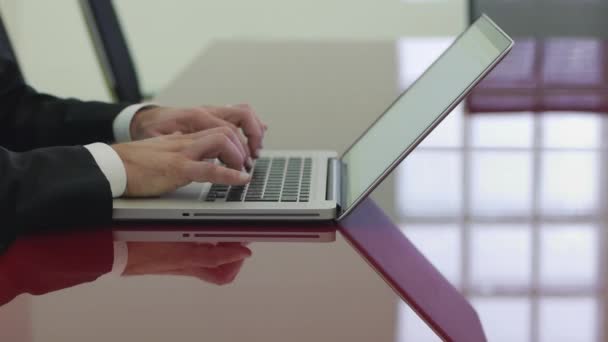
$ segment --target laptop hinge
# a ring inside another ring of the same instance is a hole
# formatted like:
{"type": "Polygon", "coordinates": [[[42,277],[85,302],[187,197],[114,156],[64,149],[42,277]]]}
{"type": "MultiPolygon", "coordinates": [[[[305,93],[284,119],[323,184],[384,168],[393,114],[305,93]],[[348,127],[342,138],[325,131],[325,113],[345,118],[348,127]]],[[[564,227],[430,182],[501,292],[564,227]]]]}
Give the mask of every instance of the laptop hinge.
{"type": "Polygon", "coordinates": [[[344,165],[339,159],[335,158],[330,158],[328,161],[327,193],[326,199],[331,201],[335,201],[338,206],[338,210],[342,209],[343,189],[343,177],[344,165]]]}

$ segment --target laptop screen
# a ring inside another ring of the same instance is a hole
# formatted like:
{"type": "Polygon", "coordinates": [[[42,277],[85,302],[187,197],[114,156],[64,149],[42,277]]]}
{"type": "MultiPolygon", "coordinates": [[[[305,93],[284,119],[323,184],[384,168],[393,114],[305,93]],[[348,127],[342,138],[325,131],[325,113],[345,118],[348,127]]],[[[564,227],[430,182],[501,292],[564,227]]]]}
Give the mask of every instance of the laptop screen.
{"type": "Polygon", "coordinates": [[[343,215],[347,214],[361,199],[377,186],[382,179],[408,154],[417,146],[420,142],[453,108],[509,50],[514,42],[486,16],[482,16],[457,39],[425,72],[415,83],[411,85],[355,143],[341,158],[346,168],[344,176],[343,215]]]}

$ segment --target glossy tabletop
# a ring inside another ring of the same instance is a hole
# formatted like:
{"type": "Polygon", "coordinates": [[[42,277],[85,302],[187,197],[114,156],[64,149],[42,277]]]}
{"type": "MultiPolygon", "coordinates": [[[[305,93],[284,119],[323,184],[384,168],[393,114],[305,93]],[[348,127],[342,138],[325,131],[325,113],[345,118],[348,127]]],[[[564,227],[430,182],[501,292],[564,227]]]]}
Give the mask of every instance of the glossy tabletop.
{"type": "MultiPolygon", "coordinates": [[[[399,228],[476,307],[490,341],[604,341],[604,298],[603,294],[605,229],[605,144],[606,119],[602,114],[573,112],[526,112],[470,115],[459,106],[373,195],[375,201],[399,228]]],[[[242,339],[257,341],[434,341],[439,340],[339,233],[334,243],[256,243],[248,246],[253,252],[235,277],[235,269],[209,278],[173,274],[151,275],[99,276],[99,270],[85,276],[86,283],[38,296],[21,295],[0,308],[0,332],[11,332],[12,341],[196,340],[231,341],[242,339]],[[209,282],[227,283],[220,287],[209,282]]],[[[343,151],[424,68],[448,45],[452,38],[413,38],[386,42],[264,42],[220,41],[202,52],[156,99],[158,103],[178,105],[251,103],[270,127],[265,148],[319,148],[343,151]]],[[[31,275],[32,293],[42,280],[31,275]]],[[[62,260],[67,268],[76,256],[62,260]]],[[[106,252],[111,248],[111,240],[106,237],[106,252]]],[[[101,273],[108,273],[107,259],[101,273]]],[[[17,261],[23,267],[32,263],[17,261]]],[[[68,285],[74,279],[61,279],[68,285]]]]}
{"type": "MultiPolygon", "coordinates": [[[[211,243],[130,241],[124,246],[114,240],[112,227],[100,229],[76,229],[19,237],[0,258],[0,305],[6,310],[2,318],[2,337],[12,340],[25,341],[54,338],[69,339],[90,334],[94,340],[114,339],[155,340],[168,332],[177,337],[191,337],[190,329],[201,329],[200,337],[227,340],[246,338],[256,340],[279,339],[288,334],[296,340],[311,339],[378,338],[348,326],[348,322],[369,323],[361,315],[381,314],[368,309],[366,302],[375,298],[351,298],[350,309],[358,314],[327,317],[336,311],[325,306],[347,304],[342,301],[355,294],[347,290],[334,293],[338,286],[327,284],[333,277],[327,275],[329,262],[307,257],[304,253],[316,252],[330,260],[337,251],[309,250],[294,254],[290,251],[270,251],[264,247],[278,243],[247,243],[227,242],[211,243]],[[112,328],[94,328],[99,322],[94,318],[96,314],[103,314],[108,301],[117,300],[103,288],[123,289],[126,281],[134,281],[140,285],[135,301],[120,294],[119,307],[129,303],[145,313],[132,318],[123,315],[134,314],[133,308],[122,309],[102,321],[116,325],[112,328]],[[42,297],[51,297],[67,290],[72,299],[76,288],[100,293],[83,298],[70,310],[62,302],[54,311],[55,315],[37,320],[35,313],[42,297]],[[265,279],[243,275],[250,266],[273,278],[265,279]],[[288,253],[282,257],[295,261],[296,265],[288,265],[268,256],[274,252],[288,253]],[[322,263],[316,267],[319,273],[298,272],[310,262],[322,263]],[[39,336],[35,327],[53,322],[53,331],[41,331],[39,336]],[[260,268],[254,260],[258,259],[278,267],[260,268]],[[154,316],[144,309],[150,305],[159,306],[154,316]],[[231,286],[229,293],[208,286],[231,286]],[[89,313],[92,301],[102,312],[89,313]],[[191,290],[186,306],[179,299],[191,290]],[[176,307],[166,305],[167,298],[176,299],[176,307]],[[314,280],[302,279],[302,273],[315,276],[314,280]],[[145,329],[141,327],[153,322],[155,328],[145,329]],[[182,317],[189,310],[196,310],[192,316],[182,317]],[[156,298],[154,292],[159,290],[162,298],[156,298]],[[328,321],[338,326],[329,328],[328,321]],[[144,297],[147,302],[137,304],[144,297]],[[140,329],[131,331],[134,325],[140,329]],[[75,325],[83,328],[69,328],[75,325]]],[[[371,200],[366,200],[351,215],[334,226],[367,263],[419,314],[436,333],[447,341],[486,341],[478,316],[471,305],[429,262],[371,200]]],[[[267,223],[267,229],[289,229],[297,224],[267,223]]],[[[299,223],[310,229],[325,229],[326,223],[299,223]]],[[[251,227],[251,224],[234,222],[227,225],[234,228],[251,227]]],[[[379,315],[370,323],[376,325],[386,316],[379,315]]],[[[308,245],[330,245],[334,243],[308,243],[308,245]]]]}

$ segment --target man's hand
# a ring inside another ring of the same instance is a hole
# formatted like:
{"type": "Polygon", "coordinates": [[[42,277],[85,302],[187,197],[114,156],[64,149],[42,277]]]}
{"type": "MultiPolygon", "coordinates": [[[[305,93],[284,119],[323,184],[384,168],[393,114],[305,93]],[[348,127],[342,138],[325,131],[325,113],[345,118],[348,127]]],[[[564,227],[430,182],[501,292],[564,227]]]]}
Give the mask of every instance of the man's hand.
{"type": "Polygon", "coordinates": [[[227,127],[238,133],[239,139],[245,148],[246,157],[258,158],[266,127],[249,105],[235,105],[237,106],[213,107],[208,106],[184,109],[163,107],[150,107],[139,111],[132,120],[130,130],[133,140],[138,140],[180,132],[185,134],[194,133],[211,128],[222,127],[227,127]]]}
{"type": "Polygon", "coordinates": [[[230,128],[224,126],[190,134],[174,134],[128,143],[118,144],[112,146],[123,162],[127,173],[127,186],[124,196],[129,197],[143,197],[156,196],[175,190],[192,182],[209,182],[230,185],[242,185],[248,183],[250,179],[250,175],[243,171],[246,160],[246,153],[240,142],[237,132],[230,128]],[[215,158],[219,159],[225,166],[220,165],[213,162],[215,158]]]}
{"type": "Polygon", "coordinates": [[[128,263],[123,275],[169,275],[194,277],[206,282],[218,285],[224,285],[230,283],[234,280],[241,269],[245,259],[252,255],[251,250],[239,243],[220,243],[216,245],[211,244],[156,242],[128,242],[128,263]]]}

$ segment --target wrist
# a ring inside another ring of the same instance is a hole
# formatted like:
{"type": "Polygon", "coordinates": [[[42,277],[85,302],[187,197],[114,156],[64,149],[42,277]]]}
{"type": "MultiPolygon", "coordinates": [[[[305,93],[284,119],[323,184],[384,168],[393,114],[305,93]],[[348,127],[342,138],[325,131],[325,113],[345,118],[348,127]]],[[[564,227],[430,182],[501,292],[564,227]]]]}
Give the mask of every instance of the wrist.
{"type": "Polygon", "coordinates": [[[109,184],[112,195],[115,198],[120,197],[125,193],[127,186],[127,179],[126,166],[121,155],[111,146],[101,143],[95,143],[84,146],[89,152],[102,173],[106,178],[109,184]]]}
{"type": "Polygon", "coordinates": [[[146,133],[147,121],[156,116],[156,115],[160,110],[161,107],[150,105],[144,107],[140,109],[134,114],[132,119],[130,123],[129,130],[132,140],[140,140],[149,136],[146,133]]]}
{"type": "Polygon", "coordinates": [[[152,107],[154,105],[143,103],[145,104],[134,104],[127,107],[122,110],[117,116],[114,120],[113,125],[114,140],[119,143],[128,142],[135,140],[131,133],[131,128],[134,116],[144,108],[152,107]]]}
{"type": "Polygon", "coordinates": [[[118,144],[114,144],[110,146],[116,154],[122,163],[124,170],[125,181],[124,185],[124,189],[120,197],[129,197],[130,194],[129,189],[130,182],[129,181],[129,170],[133,167],[130,165],[132,161],[129,155],[129,146],[134,143],[122,143],[118,144]]]}

